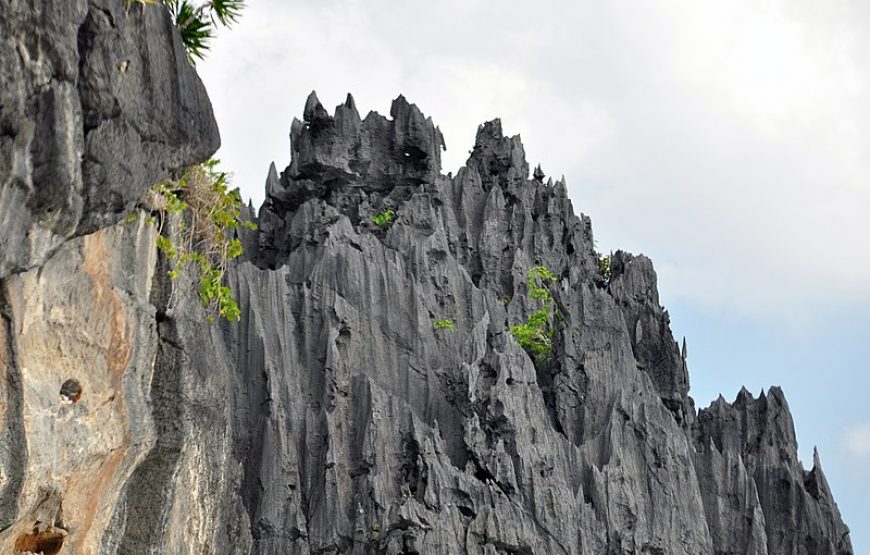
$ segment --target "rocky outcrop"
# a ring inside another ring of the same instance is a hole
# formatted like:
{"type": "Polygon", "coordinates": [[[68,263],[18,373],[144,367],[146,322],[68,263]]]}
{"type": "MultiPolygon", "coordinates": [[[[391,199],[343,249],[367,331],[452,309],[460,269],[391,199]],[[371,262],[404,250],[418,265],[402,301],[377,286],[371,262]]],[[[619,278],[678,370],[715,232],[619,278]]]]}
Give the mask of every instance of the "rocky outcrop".
{"type": "Polygon", "coordinates": [[[399,96],[388,119],[373,113],[361,118],[351,97],[330,116],[313,94],[291,129],[293,161],[282,173],[271,167],[256,231],[241,231],[247,254],[227,272],[242,312],[241,322],[208,325],[190,283],[166,279],[167,263],[155,251],[156,230],[144,219],[118,224],[148,184],[209,155],[218,142],[208,103],[161,9],[99,0],[28,5],[7,0],[2,17],[2,61],[15,86],[2,92],[0,219],[7,231],[0,245],[0,552],[41,550],[91,554],[199,553],[572,554],[851,554],[848,536],[818,462],[806,473],[798,460],[793,425],[782,393],[774,388],[757,400],[744,391],[732,405],[721,400],[696,414],[689,392],[686,347],[675,344],[650,260],[615,252],[609,275],[602,274],[589,219],[575,214],[563,180],[550,181],[539,167],[531,180],[520,137],[504,137],[498,120],[481,125],[467,165],[453,177],[440,174],[441,133],[416,107],[399,96]],[[551,359],[534,361],[507,331],[537,307],[525,286],[526,271],[543,264],[557,276],[551,288],[558,316],[551,359]],[[390,210],[394,221],[375,224],[374,216],[390,210]],[[433,326],[439,320],[452,320],[452,329],[433,326]]]}
{"type": "Polygon", "coordinates": [[[350,99],[330,117],[313,95],[306,104],[305,121],[293,124],[293,163],[279,176],[273,166],[267,180],[268,197],[259,214],[260,234],[245,239],[255,249],[232,277],[245,313],[241,326],[228,326],[228,348],[236,354],[241,405],[245,505],[252,524],[253,552],[520,553],[850,553],[848,537],[818,468],[805,474],[797,460],[796,443],[784,402],[766,431],[776,442],[775,454],[762,458],[720,438],[747,438],[737,419],[713,418],[711,408],[697,415],[688,391],[686,347],[674,343],[666,311],[659,305],[655,273],[649,259],[616,252],[609,280],[600,273],[588,218],[575,216],[563,182],[530,179],[519,137],[503,137],[498,120],[482,125],[468,163],[453,179],[430,171],[438,156],[437,129],[400,135],[392,128],[405,120],[427,121],[401,97],[392,105],[393,122],[369,114],[391,143],[369,139],[350,99]],[[506,331],[511,324],[523,321],[533,307],[524,285],[526,269],[543,263],[559,277],[554,293],[561,318],[553,360],[536,365],[506,331]],[[372,217],[390,208],[396,213],[394,223],[378,227],[372,217]],[[434,321],[452,319],[455,330],[435,330],[434,321]],[[386,179],[372,168],[389,168],[395,179],[386,179]]]}
{"type": "Polygon", "coordinates": [[[669,316],[659,303],[656,275],[651,261],[642,255],[637,257],[618,250],[611,258],[611,281],[609,290],[617,304],[621,307],[638,369],[648,373],[664,404],[673,412],[678,423],[690,424],[694,418],[695,409],[692,400],[688,395],[689,387],[688,369],[686,362],[686,342],[684,337],[682,349],[675,343],[671,333],[669,316]]]}
{"type": "MultiPolygon", "coordinates": [[[[199,319],[199,307],[181,304],[175,309],[179,317],[190,309],[189,322],[183,330],[161,312],[167,304],[157,274],[156,229],[141,218],[135,223],[117,225],[67,242],[42,267],[6,278],[3,283],[4,311],[3,348],[0,352],[5,388],[3,457],[1,461],[3,512],[0,552],[13,553],[13,543],[30,534],[33,527],[50,525],[67,533],[62,553],[177,553],[184,545],[199,552],[207,545],[237,546],[242,554],[250,534],[233,532],[233,523],[245,520],[238,494],[241,475],[229,429],[229,408],[218,400],[228,398],[232,370],[211,347],[214,331],[199,319]],[[75,380],[79,394],[71,399],[60,394],[68,380],[75,380]]],[[[232,553],[223,547],[215,553],[232,553]]]]}
{"type": "Polygon", "coordinates": [[[707,408],[700,411],[695,434],[697,449],[696,461],[708,520],[725,553],[822,553],[841,554],[852,553],[847,528],[843,523],[821,468],[818,452],[814,452],[813,469],[806,472],[798,460],[793,422],[784,396],[780,388],[774,387],[756,399],[743,388],[733,404],[726,403],[721,397],[707,408]]]}
{"type": "MultiPolygon", "coordinates": [[[[156,263],[155,230],[142,221],[124,226],[110,226],[132,210],[148,186],[212,154],[220,142],[206,92],[188,61],[168,14],[162,8],[117,0],[1,1],[0,9],[0,228],[0,468],[0,552],[103,553],[102,545],[143,532],[145,526],[119,530],[116,514],[132,503],[126,497],[138,470],[151,461],[168,437],[158,418],[161,339],[155,306],[150,300],[156,263]]],[[[209,520],[194,541],[204,546],[230,519],[209,520]]],[[[198,500],[178,507],[188,523],[195,521],[198,500]]],[[[150,512],[141,519],[161,529],[160,537],[172,537],[150,512]]],[[[233,483],[221,467],[219,481],[228,489],[233,483]]],[[[191,466],[199,481],[210,477],[191,466]]]]}
{"type": "Polygon", "coordinates": [[[169,176],[173,170],[201,161],[217,149],[220,140],[205,90],[187,58],[167,12],[161,8],[119,0],[1,0],[0,13],[0,143],[0,277],[42,264],[66,240],[116,222],[133,208],[148,186],[169,176]]]}

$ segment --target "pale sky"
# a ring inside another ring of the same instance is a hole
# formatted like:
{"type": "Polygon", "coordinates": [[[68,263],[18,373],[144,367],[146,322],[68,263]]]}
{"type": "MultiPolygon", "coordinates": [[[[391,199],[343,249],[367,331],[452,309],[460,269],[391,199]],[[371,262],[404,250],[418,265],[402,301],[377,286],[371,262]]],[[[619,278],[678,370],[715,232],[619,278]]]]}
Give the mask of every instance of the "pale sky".
{"type": "Polygon", "coordinates": [[[283,168],[289,163],[289,128],[313,88],[328,110],[352,92],[363,116],[369,109],[388,115],[391,100],[402,93],[436,121],[445,137],[444,171],[456,171],[464,162],[480,123],[499,116],[508,134],[521,134],[530,164],[541,163],[546,173],[566,177],[575,209],[590,216],[600,247],[647,253],[656,264],[664,304],[670,309],[675,333],[688,336],[694,397],[704,407],[720,392],[731,400],[743,384],[754,390],[782,384],[795,415],[802,458],[810,466],[813,445],[819,445],[824,466],[859,553],[870,552],[870,483],[864,469],[870,462],[870,412],[867,401],[870,337],[870,44],[870,3],[865,0],[595,1],[438,0],[393,2],[385,0],[252,0],[239,25],[216,41],[210,54],[198,67],[212,98],[224,145],[219,153],[243,193],[259,205],[269,162],[283,168]]]}

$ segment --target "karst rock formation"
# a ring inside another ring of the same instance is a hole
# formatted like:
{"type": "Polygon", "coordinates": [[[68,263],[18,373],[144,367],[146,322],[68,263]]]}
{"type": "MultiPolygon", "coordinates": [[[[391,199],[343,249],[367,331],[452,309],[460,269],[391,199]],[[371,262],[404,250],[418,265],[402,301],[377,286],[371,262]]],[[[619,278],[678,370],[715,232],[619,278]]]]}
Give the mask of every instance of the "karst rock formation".
{"type": "Polygon", "coordinates": [[[575,215],[564,181],[530,173],[519,137],[505,137],[497,119],[481,126],[466,165],[454,176],[441,174],[442,136],[433,122],[400,95],[387,118],[372,112],[362,119],[351,97],[331,115],[312,94],[291,130],[292,163],[282,172],[269,168],[263,207],[245,211],[259,229],[241,232],[246,254],[227,273],[243,315],[240,322],[207,323],[194,293],[166,278],[166,262],[155,247],[157,231],[144,217],[129,221],[149,186],[209,157],[220,143],[209,100],[164,9],[116,0],[0,0],[0,507],[0,551],[93,554],[451,554],[846,555],[854,552],[816,455],[810,471],[800,464],[789,406],[776,386],[756,397],[746,391],[697,411],[690,396],[685,347],[674,342],[649,258],[617,252],[608,277],[600,269],[588,217],[575,215]],[[507,331],[536,308],[524,284],[528,269],[546,265],[558,277],[551,290],[561,317],[552,358],[535,363],[507,331]],[[394,222],[377,226],[371,218],[391,207],[394,222]],[[455,329],[434,329],[434,321],[451,319],[455,329]]]}

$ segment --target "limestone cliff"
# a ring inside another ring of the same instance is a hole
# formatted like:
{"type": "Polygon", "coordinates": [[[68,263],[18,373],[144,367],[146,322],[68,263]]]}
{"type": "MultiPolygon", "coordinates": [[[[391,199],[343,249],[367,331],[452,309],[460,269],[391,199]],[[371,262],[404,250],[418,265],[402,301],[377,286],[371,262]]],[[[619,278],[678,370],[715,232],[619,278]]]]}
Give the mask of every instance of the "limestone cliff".
{"type": "Polygon", "coordinates": [[[139,202],[147,188],[181,168],[207,158],[219,145],[217,126],[204,88],[188,59],[166,10],[113,0],[0,0],[0,317],[0,531],[0,552],[52,550],[59,534],[63,553],[99,553],[116,531],[111,519],[131,482],[131,476],[168,437],[153,416],[159,397],[154,380],[156,353],[163,351],[156,329],[155,308],[149,301],[156,267],[155,230],[143,224],[112,226],[139,202]],[[71,404],[59,394],[65,382],[81,389],[79,402],[71,404]]]}
{"type": "Polygon", "coordinates": [[[757,399],[743,391],[732,405],[721,399],[699,412],[690,397],[685,351],[675,343],[657,293],[654,266],[643,256],[615,253],[610,277],[600,271],[589,218],[575,214],[563,183],[529,171],[519,137],[504,137],[498,120],[481,125],[470,159],[455,177],[440,174],[441,134],[430,119],[400,96],[387,118],[373,113],[361,118],[351,97],[330,116],[313,94],[291,128],[292,162],[282,173],[271,167],[256,230],[242,233],[247,255],[230,269],[229,280],[242,308],[242,322],[208,325],[193,293],[168,281],[154,242],[156,231],[143,220],[117,224],[151,182],[210,155],[218,141],[210,105],[160,10],[125,10],[123,1],[101,0],[30,3],[2,0],[2,73],[13,77],[0,102],[0,264],[0,432],[0,552],[62,536],[60,553],[281,554],[295,553],[851,555],[851,545],[817,458],[808,472],[800,463],[788,404],[777,387],[757,399]],[[561,318],[552,359],[536,364],[507,331],[534,309],[523,284],[529,267],[544,264],[558,276],[553,292],[561,318]],[[142,109],[164,88],[179,93],[161,97],[159,111],[142,109]],[[391,207],[394,222],[379,227],[371,218],[391,207]],[[74,403],[65,387],[72,378],[82,389],[74,403]],[[452,319],[456,329],[434,329],[435,320],[452,319]]]}
{"type": "Polygon", "coordinates": [[[127,7],[125,0],[0,0],[0,220],[4,227],[0,239],[0,276],[41,265],[66,239],[94,231],[117,221],[133,207],[148,186],[168,176],[172,170],[201,161],[217,149],[220,140],[205,90],[189,62],[168,14],[163,9],[143,9],[136,2],[127,7]]]}

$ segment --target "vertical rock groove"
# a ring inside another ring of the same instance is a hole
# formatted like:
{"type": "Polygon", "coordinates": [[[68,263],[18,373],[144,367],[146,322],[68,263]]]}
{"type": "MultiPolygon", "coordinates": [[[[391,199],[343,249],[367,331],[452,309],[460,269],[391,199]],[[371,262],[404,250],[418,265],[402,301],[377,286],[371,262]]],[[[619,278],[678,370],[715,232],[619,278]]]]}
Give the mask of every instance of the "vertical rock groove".
{"type": "Polygon", "coordinates": [[[177,342],[174,321],[164,320],[158,324],[158,344],[150,393],[150,406],[156,434],[156,443],[130,478],[125,495],[125,503],[118,506],[119,514],[113,519],[124,532],[118,544],[117,553],[142,554],[158,552],[164,541],[164,529],[167,525],[168,508],[176,487],[175,480],[176,469],[182,448],[183,432],[181,385],[181,373],[183,352],[177,342]]]}
{"type": "Polygon", "coordinates": [[[2,371],[0,390],[4,400],[0,421],[2,428],[0,439],[0,474],[4,478],[0,484],[0,530],[7,528],[15,521],[18,510],[18,500],[24,480],[24,474],[27,464],[27,443],[22,416],[22,390],[21,377],[15,355],[14,334],[10,313],[11,308],[6,301],[5,284],[0,279],[0,371],[2,371]]]}

